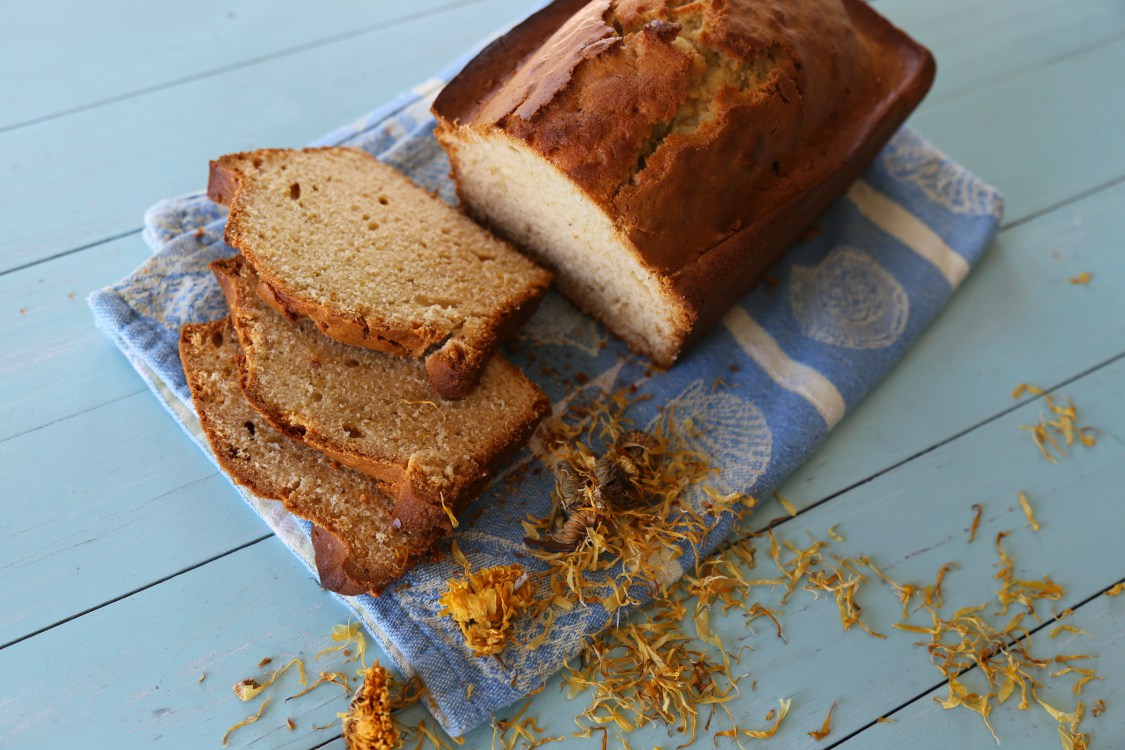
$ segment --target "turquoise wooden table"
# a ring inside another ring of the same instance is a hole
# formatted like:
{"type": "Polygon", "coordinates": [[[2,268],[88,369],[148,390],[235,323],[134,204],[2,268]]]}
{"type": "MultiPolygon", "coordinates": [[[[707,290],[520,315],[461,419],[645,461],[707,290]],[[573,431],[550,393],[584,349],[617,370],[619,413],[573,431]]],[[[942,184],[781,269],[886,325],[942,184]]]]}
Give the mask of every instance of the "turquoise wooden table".
{"type": "MultiPolygon", "coordinates": [[[[218,747],[225,730],[257,708],[234,697],[231,684],[301,655],[310,663],[348,610],[322,590],[171,420],[110,341],[94,328],[86,294],[127,274],[149,254],[139,234],[142,212],[154,201],[201,188],[209,157],[244,148],[303,144],[402,92],[526,10],[526,0],[415,0],[411,3],[326,1],[316,8],[290,1],[71,3],[8,0],[0,11],[0,493],[0,746],[18,748],[218,747]]],[[[943,563],[958,564],[946,578],[946,600],[966,606],[994,600],[997,555],[991,541],[1000,530],[1023,578],[1049,576],[1067,591],[1049,607],[1079,629],[1048,640],[1051,617],[1030,626],[1043,653],[1097,654],[1081,663],[1101,676],[1082,691],[1093,748],[1125,747],[1125,598],[1102,595],[1125,576],[1125,158],[1125,5],[1119,0],[879,0],[879,9],[933,49],[939,62],[938,83],[911,122],[929,139],[1007,194],[1005,225],[993,247],[922,341],[781,491],[799,511],[775,530],[787,539],[805,539],[837,526],[840,554],[869,554],[897,579],[930,582],[943,563]],[[1010,395],[1024,381],[1075,399],[1083,421],[1100,429],[1098,444],[1050,464],[1021,429],[1046,413],[1042,398],[1010,395]],[[1041,530],[1034,532],[1016,500],[1021,489],[1031,499],[1041,530]],[[978,540],[968,543],[973,503],[983,506],[978,540]]],[[[990,748],[995,743],[976,714],[933,703],[946,689],[917,635],[892,630],[900,605],[885,587],[864,595],[864,619],[889,635],[884,641],[841,627],[834,602],[800,595],[784,606],[785,641],[748,631],[737,616],[715,626],[751,646],[736,669],[749,675],[730,708],[744,725],[761,728],[779,698],[792,698],[792,710],[766,748],[990,748]],[[831,733],[820,741],[810,736],[835,702],[831,733]]],[[[330,685],[272,709],[231,738],[231,747],[343,748],[336,713],[347,705],[342,691],[330,685]]],[[[1043,710],[1017,711],[1013,701],[993,709],[992,724],[1008,748],[1058,748],[1055,723],[1043,710]]],[[[585,699],[565,700],[556,677],[527,707],[549,736],[569,734],[585,699]]],[[[609,740],[610,746],[675,747],[685,739],[660,725],[609,740]]],[[[1042,693],[1068,711],[1075,705],[1068,680],[1042,693]]],[[[468,735],[465,747],[489,747],[488,727],[468,735]]],[[[785,514],[773,499],[757,512],[763,521],[785,514]]],[[[600,733],[558,747],[601,747],[600,733]]],[[[695,746],[715,746],[703,731],[695,746]]],[[[296,693],[295,673],[281,681],[296,693]]],[[[405,719],[426,718],[416,705],[405,719]]]]}

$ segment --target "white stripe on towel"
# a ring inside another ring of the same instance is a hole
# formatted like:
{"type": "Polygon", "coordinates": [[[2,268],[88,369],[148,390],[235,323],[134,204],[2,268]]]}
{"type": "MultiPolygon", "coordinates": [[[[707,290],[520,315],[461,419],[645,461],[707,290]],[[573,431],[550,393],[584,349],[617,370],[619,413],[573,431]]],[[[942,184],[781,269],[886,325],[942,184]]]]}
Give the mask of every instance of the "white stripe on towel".
{"type": "Polygon", "coordinates": [[[953,288],[957,288],[970,270],[968,262],[951,248],[927,225],[899,204],[877,191],[864,181],[858,180],[848,191],[847,196],[864,216],[885,232],[891,235],[937,268],[953,288]]]}
{"type": "Polygon", "coordinates": [[[724,316],[723,322],[741,347],[767,374],[778,386],[803,397],[817,410],[826,422],[828,429],[832,429],[844,415],[846,408],[844,399],[836,388],[824,375],[812,368],[794,361],[788,357],[775,340],[741,307],[735,306],[724,316]]]}

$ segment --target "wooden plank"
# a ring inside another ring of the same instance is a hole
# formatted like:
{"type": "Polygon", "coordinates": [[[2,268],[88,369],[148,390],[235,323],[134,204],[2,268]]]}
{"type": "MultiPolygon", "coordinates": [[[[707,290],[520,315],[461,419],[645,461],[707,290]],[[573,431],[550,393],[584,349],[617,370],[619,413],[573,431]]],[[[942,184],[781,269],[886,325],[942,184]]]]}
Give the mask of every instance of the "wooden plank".
{"type": "MultiPolygon", "coordinates": [[[[1096,650],[1098,658],[1082,662],[1083,666],[1095,669],[1104,680],[1090,683],[1082,692],[1087,714],[1079,729],[1091,735],[1091,747],[1118,747],[1125,739],[1125,726],[1121,718],[1125,677],[1125,628],[1120,627],[1125,614],[1125,597],[1111,598],[1100,596],[1079,609],[1067,622],[1086,631],[1089,635],[1060,637],[1056,642],[1059,649],[1073,654],[1096,650]],[[1104,700],[1108,710],[1102,717],[1094,717],[1090,713],[1097,699],[1104,700]]],[[[945,698],[946,690],[940,688],[891,715],[896,723],[873,726],[838,746],[843,750],[888,750],[908,747],[918,749],[956,747],[962,750],[995,750],[996,743],[979,720],[969,721],[954,714],[965,710],[946,711],[934,702],[945,698]]],[[[1017,747],[1021,750],[1056,750],[1060,746],[1055,722],[1034,703],[1028,712],[1015,711],[1011,705],[996,709],[991,721],[1004,747],[1017,747]]],[[[1069,689],[1054,687],[1040,692],[1044,699],[1061,710],[1072,711],[1076,700],[1069,689]]]]}
{"type": "MultiPolygon", "coordinates": [[[[984,603],[995,606],[997,556],[992,541],[1001,529],[1013,533],[1004,543],[1022,578],[1038,578],[1047,574],[1068,590],[1062,601],[1040,605],[1040,611],[1059,611],[1078,604],[1117,581],[1125,571],[1125,552],[1120,543],[1119,487],[1124,478],[1122,428],[1125,420],[1125,362],[1118,362],[1080,380],[1066,390],[1105,432],[1098,447],[1078,452],[1056,466],[1042,459],[1018,425],[1036,421],[1040,403],[1024,404],[1019,410],[779,526],[777,534],[803,547],[835,525],[845,540],[828,549],[838,555],[868,555],[890,576],[901,582],[932,584],[939,568],[950,561],[961,565],[945,579],[947,610],[984,603]],[[1027,492],[1043,529],[1033,533],[1015,498],[1017,489],[1027,492]],[[983,503],[984,513],[977,541],[967,543],[973,502],[983,503]]],[[[728,645],[753,647],[735,671],[750,675],[730,710],[755,729],[768,725],[763,715],[782,697],[793,698],[793,710],[772,742],[784,748],[818,748],[850,734],[912,697],[929,691],[942,681],[925,650],[912,645],[919,636],[890,629],[900,618],[901,606],[888,589],[873,583],[858,596],[866,622],[889,637],[881,641],[856,630],[842,631],[834,600],[798,591],[787,606],[778,604],[778,592],[763,594],[761,603],[783,610],[784,643],[775,637],[768,623],[755,623],[749,636],[740,616],[712,614],[712,627],[728,645]],[[838,703],[833,733],[824,743],[811,740],[806,731],[818,728],[833,701],[838,703]]],[[[570,704],[559,696],[555,678],[527,712],[543,720],[548,735],[565,732],[582,699],[570,704]]],[[[684,740],[654,727],[627,736],[632,747],[680,745],[684,740]]],[[[975,714],[950,712],[944,720],[984,732],[975,714]]],[[[761,578],[775,572],[761,541],[758,556],[761,578]]],[[[486,745],[485,731],[468,735],[470,745],[486,745]]],[[[1066,653],[1066,639],[1062,639],[1043,653],[1066,653]]],[[[1095,635],[1087,649],[1109,652],[1095,635]]],[[[703,736],[690,747],[713,747],[711,737],[703,736]]],[[[764,521],[776,515],[767,512],[758,516],[764,521]]]]}
{"type": "Polygon", "coordinates": [[[422,81],[527,9],[526,0],[488,0],[432,17],[419,18],[391,28],[204,79],[0,134],[0,163],[8,165],[0,189],[4,235],[0,242],[0,272],[140,227],[143,211],[158,199],[200,189],[206,182],[208,160],[223,153],[262,146],[299,146],[372,109],[422,81]]]}
{"type": "Polygon", "coordinates": [[[973,0],[951,0],[941,3],[926,3],[915,0],[878,0],[878,10],[933,51],[938,63],[938,76],[924,106],[931,106],[999,82],[1113,39],[1125,32],[1125,7],[1115,0],[1088,0],[1078,3],[1067,0],[1025,0],[1021,2],[980,3],[973,0]]]}
{"type": "Polygon", "coordinates": [[[1003,191],[1006,197],[1005,222],[1013,223],[1125,176],[1125,139],[1120,138],[1120,123],[1125,116],[1125,97],[1121,96],[1120,70],[1125,69],[1125,38],[1118,37],[1114,42],[1092,48],[1053,64],[1030,67],[1014,78],[920,108],[911,123],[939,144],[941,148],[1003,191]]]}
{"type": "MultiPolygon", "coordinates": [[[[217,747],[225,729],[256,711],[262,699],[244,704],[235,697],[230,686],[243,679],[262,676],[296,656],[304,657],[314,679],[318,670],[334,668],[339,659],[327,657],[316,663],[312,656],[328,644],[332,625],[348,621],[348,612],[338,600],[323,593],[301,565],[274,537],[199,569],[0,651],[0,670],[20,678],[0,681],[0,747],[69,747],[80,736],[84,747],[137,747],[157,744],[169,748],[217,747]],[[265,656],[273,661],[266,669],[256,667],[265,656]]],[[[334,730],[313,730],[314,725],[338,724],[335,713],[347,704],[340,687],[322,685],[306,697],[286,703],[283,698],[300,690],[295,670],[280,677],[262,721],[232,736],[231,747],[245,747],[252,739],[264,737],[267,747],[308,748],[332,738],[334,730]],[[298,729],[289,732],[284,718],[292,716],[298,729]]],[[[368,655],[387,661],[374,643],[368,655]]]]}
{"type": "MultiPolygon", "coordinates": [[[[1119,543],[1117,489],[1125,479],[1125,445],[1118,425],[1125,424],[1125,362],[1118,362],[1082,379],[1066,390],[1104,432],[1098,447],[1079,451],[1057,466],[1044,461],[1018,426],[1036,419],[1041,407],[1036,401],[958,440],[782,525],[777,533],[800,544],[836,525],[847,541],[832,548],[838,554],[869,554],[897,580],[930,584],[939,566],[952,560],[962,566],[946,580],[947,603],[953,607],[993,600],[996,555],[990,541],[1000,529],[1013,532],[1006,545],[1022,577],[1049,575],[1069,590],[1057,609],[1079,603],[1116,580],[1125,568],[1125,551],[1119,543]],[[1043,528],[1033,534],[1015,500],[1016,489],[1028,492],[1043,528]],[[979,540],[967,543],[972,502],[985,504],[979,540]]],[[[331,598],[317,593],[306,572],[272,538],[1,651],[0,670],[17,675],[48,662],[48,672],[17,694],[0,699],[5,716],[25,717],[7,734],[24,746],[45,746],[86,726],[93,715],[107,717],[91,730],[104,743],[159,735],[168,747],[192,747],[215,740],[226,724],[248,713],[225,692],[261,656],[314,650],[311,642],[342,616],[331,598]],[[74,649],[65,665],[70,683],[95,686],[95,697],[66,713],[45,710],[47,692],[59,684],[58,662],[47,659],[65,645],[74,649]],[[221,692],[195,684],[194,660],[210,654],[245,654],[244,660],[208,657],[221,692]],[[137,649],[137,643],[159,631],[160,649],[137,649]],[[121,679],[121,662],[129,663],[125,684],[109,684],[121,679]]],[[[900,608],[889,590],[874,585],[860,595],[866,621],[889,636],[885,641],[841,629],[834,601],[800,592],[783,608],[784,643],[758,622],[750,633],[738,615],[713,616],[713,625],[728,644],[753,646],[737,669],[750,675],[731,711],[753,726],[765,726],[764,715],[779,697],[793,697],[793,710],[775,741],[781,747],[819,747],[805,733],[819,725],[831,702],[838,701],[835,737],[843,737],[910,697],[931,690],[939,681],[925,651],[912,645],[915,636],[890,630],[900,608]]],[[[571,718],[582,704],[561,698],[556,677],[530,708],[552,734],[572,732],[571,718]]],[[[651,727],[628,737],[633,747],[680,745],[684,738],[651,727]]],[[[342,707],[344,698],[325,693],[325,704],[301,715],[301,724],[320,721],[342,707]]],[[[485,727],[467,736],[466,747],[487,747],[491,731],[485,727]]],[[[280,743],[290,742],[275,720],[258,728],[280,743]]],[[[761,603],[774,606],[781,592],[762,589],[761,603]]],[[[559,748],[589,747],[588,740],[558,744],[559,748]]],[[[770,563],[762,552],[759,572],[770,575],[770,563]]],[[[700,736],[695,746],[712,747],[711,736],[700,736]]],[[[965,714],[957,719],[976,727],[977,717],[965,714]]],[[[241,742],[260,736],[251,728],[241,742]]]]}
{"type": "Polygon", "coordinates": [[[1125,297],[1125,275],[1116,259],[1118,239],[1125,231],[1125,185],[1120,185],[1003,233],[930,330],[863,403],[841,423],[818,452],[790,478],[781,492],[800,507],[819,501],[1013,406],[1010,392],[1021,381],[1050,387],[1120,354],[1125,336],[1125,319],[1119,314],[1121,298],[1125,297]],[[1067,280],[1084,270],[1095,274],[1090,285],[1072,285],[1067,280]]]}
{"type": "MultiPolygon", "coordinates": [[[[868,477],[1014,404],[1009,391],[1021,380],[1051,386],[1117,354],[1125,337],[1125,320],[1115,312],[1125,291],[1125,278],[1114,258],[1114,238],[1125,232],[1125,217],[1117,208],[1125,198],[1125,185],[1006,232],[940,319],[876,392],[838,428],[822,450],[794,475],[782,492],[801,508],[868,477]],[[1096,276],[1089,286],[1071,286],[1066,278],[1089,268],[1096,276]],[[1101,336],[1073,336],[1092,320],[1101,320],[1101,336]],[[1043,356],[1042,342],[1050,342],[1052,356],[1043,356]],[[1007,302],[997,309],[996,298],[1007,302]]],[[[79,409],[95,407],[143,387],[117,351],[93,327],[87,309],[64,293],[71,283],[105,264],[109,278],[134,261],[136,239],[127,239],[88,254],[82,253],[0,278],[0,295],[18,305],[29,299],[27,315],[13,317],[20,326],[0,337],[0,348],[12,398],[4,403],[4,428],[22,432],[79,409]]],[[[112,543],[126,545],[168,533],[163,516],[145,513],[142,496],[128,496],[138,510],[76,520],[89,535],[111,534],[112,543]],[[125,528],[117,529],[123,517],[130,520],[125,528]]],[[[146,391],[119,403],[113,411],[99,411],[98,435],[111,446],[131,443],[138,420],[150,421],[156,403],[146,391]]],[[[199,458],[194,444],[177,438],[178,428],[161,419],[159,436],[175,448],[148,456],[169,471],[199,458]]],[[[149,582],[138,579],[121,588],[112,577],[98,576],[104,583],[78,611],[149,582]]],[[[90,460],[85,466],[89,481],[113,487],[112,465],[90,460]]],[[[218,543],[175,563],[186,566],[225,550],[218,543]]],[[[54,610],[32,618],[25,632],[70,614],[54,610]]],[[[14,485],[17,492],[42,496],[34,475],[14,485]]],[[[66,449],[82,455],[82,427],[57,427],[78,440],[66,449]]],[[[0,447],[0,467],[16,461],[0,447]]],[[[240,503],[232,492],[224,491],[219,501],[240,503]]],[[[167,573],[167,568],[152,569],[150,581],[167,573]]],[[[259,532],[240,529],[236,541],[259,532]]],[[[195,522],[205,528],[203,514],[195,522]]],[[[49,565],[42,574],[54,575],[49,565]]]]}
{"type": "Polygon", "coordinates": [[[0,378],[5,383],[6,398],[0,401],[0,441],[145,389],[144,385],[117,348],[95,325],[85,298],[92,289],[111,284],[132,271],[150,255],[139,235],[134,235],[0,277],[0,299],[5,302],[0,314],[0,378]]]}
{"type": "MultiPolygon", "coordinates": [[[[447,0],[418,0],[406,8],[400,5],[336,0],[320,4],[315,14],[302,13],[303,5],[253,2],[229,3],[215,0],[165,8],[135,0],[100,6],[87,4],[67,8],[61,19],[57,4],[22,1],[6,3],[6,23],[0,30],[0,76],[7,94],[0,130],[159,87],[249,64],[314,44],[326,44],[342,35],[363,34],[408,16],[439,12],[458,4],[447,0]],[[37,70],[37,76],[20,75],[20,71],[37,70]],[[299,14],[301,24],[291,23],[299,14]],[[145,65],[131,64],[141,58],[145,65]]],[[[935,50],[942,68],[933,97],[940,98],[969,89],[978,79],[996,80],[1024,67],[1106,39],[1125,28],[1125,15],[1114,0],[1093,0],[1078,4],[1055,0],[987,4],[961,2],[932,7],[907,0],[881,0],[879,9],[935,50]],[[989,45],[976,42],[980,33],[996,37],[989,45]],[[969,11],[976,21],[968,28],[962,21],[969,11]]]]}
{"type": "Polygon", "coordinates": [[[415,0],[408,4],[357,2],[353,0],[326,0],[311,14],[303,3],[213,0],[168,6],[137,0],[123,0],[110,4],[67,4],[14,0],[4,3],[5,22],[0,28],[0,86],[5,92],[4,108],[0,111],[0,131],[149,90],[255,63],[264,59],[351,36],[361,36],[416,16],[430,15],[458,5],[472,4],[473,0],[415,0]]]}
{"type": "MultiPolygon", "coordinates": [[[[207,159],[225,151],[264,145],[295,145],[308,141],[430,75],[446,61],[519,14],[526,6],[515,0],[490,0],[484,3],[390,29],[237,70],[0,135],[0,159],[10,164],[10,178],[0,185],[0,203],[9,212],[8,231],[0,242],[0,270],[27,263],[136,227],[143,210],[157,198],[200,188],[207,159]],[[215,102],[223,102],[222,117],[215,117],[215,102]],[[60,204],[56,196],[74,195],[60,204]]],[[[1115,90],[1115,72],[1125,61],[1125,40],[998,83],[985,93],[924,107],[916,120],[930,138],[1010,192],[1009,221],[1125,174],[1125,145],[1112,128],[1120,114],[1103,92],[1115,90]],[[1061,113],[1107,110],[1102,118],[1085,118],[1074,126],[1061,113]]],[[[978,43],[987,49],[991,39],[981,36],[978,43]]]]}
{"type": "Polygon", "coordinates": [[[213,466],[146,391],[0,443],[0,465],[7,499],[4,531],[0,537],[0,591],[4,591],[5,605],[0,612],[0,644],[12,641],[269,534],[269,529],[243,502],[213,466]]]}

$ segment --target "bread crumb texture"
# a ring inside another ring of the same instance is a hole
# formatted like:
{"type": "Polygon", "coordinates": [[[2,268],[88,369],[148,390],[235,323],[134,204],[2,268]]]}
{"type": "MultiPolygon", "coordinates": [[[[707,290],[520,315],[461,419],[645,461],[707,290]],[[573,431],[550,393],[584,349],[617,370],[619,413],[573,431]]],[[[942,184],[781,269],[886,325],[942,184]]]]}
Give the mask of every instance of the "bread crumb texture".
{"type": "Polygon", "coordinates": [[[255,292],[258,278],[249,263],[238,257],[211,264],[226,294],[241,347],[243,388],[250,403],[283,433],[379,480],[396,500],[396,512],[407,528],[420,528],[430,522],[450,525],[442,505],[459,512],[494,472],[505,453],[521,446],[549,407],[546,396],[513,365],[498,355],[488,362],[475,389],[463,400],[446,399],[432,393],[423,363],[342,344],[325,337],[309,319],[291,321],[268,307],[255,292]]]}
{"type": "Polygon", "coordinates": [[[226,319],[212,323],[186,326],[181,335],[180,352],[193,401],[205,433],[221,465],[233,479],[261,498],[280,501],[289,512],[312,522],[336,539],[341,549],[335,560],[325,560],[318,548],[316,558],[324,586],[337,590],[342,587],[327,579],[323,565],[334,564],[338,569],[337,579],[353,584],[344,593],[377,593],[403,573],[428,550],[436,535],[432,533],[410,533],[395,527],[393,502],[371,478],[340,465],[321,453],[286,438],[250,407],[239,386],[238,345],[233,325],[226,319]]]}

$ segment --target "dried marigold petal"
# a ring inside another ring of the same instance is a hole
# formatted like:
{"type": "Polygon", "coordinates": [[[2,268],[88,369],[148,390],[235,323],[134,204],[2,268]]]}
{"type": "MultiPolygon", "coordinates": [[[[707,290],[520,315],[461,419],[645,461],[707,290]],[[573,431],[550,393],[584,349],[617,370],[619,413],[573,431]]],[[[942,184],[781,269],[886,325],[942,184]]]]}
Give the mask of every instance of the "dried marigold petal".
{"type": "Polygon", "coordinates": [[[267,698],[261,705],[257,713],[230,727],[223,736],[221,743],[222,747],[227,747],[229,742],[230,735],[237,730],[243,727],[256,722],[260,719],[265,709],[269,704],[271,699],[267,698]]]}
{"type": "Polygon", "coordinates": [[[983,506],[979,503],[975,503],[971,506],[974,511],[974,515],[970,530],[969,543],[974,541],[981,522],[983,510],[983,506]]]}
{"type": "MultiPolygon", "coordinates": [[[[327,647],[316,653],[314,659],[318,660],[326,654],[346,651],[351,645],[355,650],[353,655],[345,660],[349,662],[360,662],[361,666],[365,664],[366,641],[359,622],[334,625],[330,638],[340,645],[327,647]]],[[[302,684],[306,683],[302,678],[302,684]]]]}
{"type": "Polygon", "coordinates": [[[832,715],[836,707],[836,703],[834,701],[820,729],[818,730],[808,732],[809,736],[816,740],[822,740],[831,732],[831,721],[832,715]]]}
{"type": "Polygon", "coordinates": [[[782,722],[790,710],[792,699],[790,698],[779,699],[780,709],[771,728],[764,730],[741,730],[741,734],[754,739],[766,739],[772,737],[778,730],[782,722]]]}
{"type": "Polygon", "coordinates": [[[1018,495],[1019,503],[1033,531],[1038,532],[1041,527],[1037,520],[1026,496],[1021,490],[1017,493],[1018,495]]]}
{"type": "Polygon", "coordinates": [[[779,493],[774,492],[776,497],[784,509],[791,517],[795,517],[799,513],[793,503],[779,493]]]}
{"type": "Polygon", "coordinates": [[[268,680],[263,684],[252,678],[245,679],[234,685],[234,691],[237,697],[244,702],[249,701],[256,697],[293,666],[298,667],[300,682],[303,686],[307,683],[307,679],[303,663],[299,657],[295,657],[283,666],[273,672],[268,680]]]}
{"type": "Polygon", "coordinates": [[[1081,634],[1085,635],[1086,631],[1080,629],[1074,626],[1063,624],[1065,625],[1060,625],[1050,630],[1048,637],[1052,640],[1054,639],[1064,632],[1069,632],[1075,634],[1081,634]]]}
{"type": "Polygon", "coordinates": [[[1011,397],[1014,399],[1018,399],[1025,393],[1030,393],[1034,395],[1043,395],[1044,391],[1037,387],[1024,383],[1020,383],[1012,392],[1011,397]]]}
{"type": "Polygon", "coordinates": [[[1013,397],[1018,397],[1026,391],[1042,396],[1044,404],[1054,419],[1047,420],[1041,416],[1036,425],[1021,425],[1019,429],[1028,432],[1036,447],[1045,458],[1053,463],[1058,463],[1056,452],[1060,456],[1068,456],[1067,452],[1059,443],[1055,435],[1061,437],[1065,446],[1072,446],[1076,441],[1087,447],[1091,447],[1096,444],[1095,428],[1079,425],[1077,409],[1072,399],[1068,399],[1065,406],[1061,405],[1051,396],[1040,390],[1022,383],[1013,393],[1013,397]]]}
{"type": "Polygon", "coordinates": [[[318,679],[301,691],[286,698],[286,702],[307,694],[322,684],[329,683],[334,683],[344,688],[346,694],[351,692],[347,682],[347,676],[340,672],[333,672],[327,673],[323,672],[319,675],[318,679]]]}

